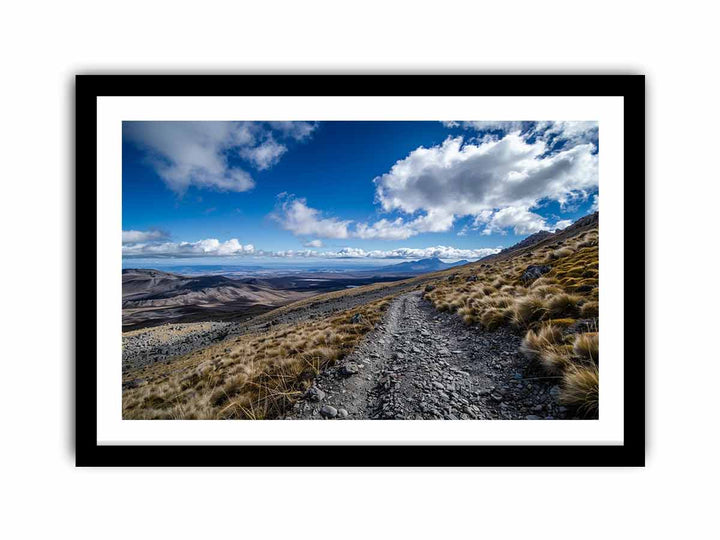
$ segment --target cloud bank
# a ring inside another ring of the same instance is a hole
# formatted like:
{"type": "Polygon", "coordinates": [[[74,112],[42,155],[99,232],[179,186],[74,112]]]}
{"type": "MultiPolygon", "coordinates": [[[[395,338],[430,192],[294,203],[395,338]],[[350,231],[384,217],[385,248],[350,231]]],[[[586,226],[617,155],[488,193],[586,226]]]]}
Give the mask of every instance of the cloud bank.
{"type": "Polygon", "coordinates": [[[195,242],[142,242],[122,245],[122,255],[127,258],[148,257],[207,257],[211,256],[222,257],[252,255],[256,252],[253,244],[241,245],[236,238],[223,242],[216,239],[206,239],[195,242]]]}
{"type": "MultiPolygon", "coordinates": [[[[271,251],[258,250],[251,244],[242,245],[236,238],[223,242],[216,239],[206,239],[194,242],[178,242],[148,241],[122,244],[122,253],[124,258],[181,258],[204,257],[239,257],[244,256],[290,258],[347,259],[416,259],[436,257],[443,259],[476,259],[499,252],[501,248],[462,249],[448,246],[437,246],[422,248],[398,248],[390,250],[365,250],[360,248],[346,247],[335,250],[316,251],[311,249],[299,250],[271,251]]],[[[321,241],[313,241],[306,244],[312,247],[322,247],[321,241]]],[[[123,231],[137,233],[144,231],[123,231]]]]}

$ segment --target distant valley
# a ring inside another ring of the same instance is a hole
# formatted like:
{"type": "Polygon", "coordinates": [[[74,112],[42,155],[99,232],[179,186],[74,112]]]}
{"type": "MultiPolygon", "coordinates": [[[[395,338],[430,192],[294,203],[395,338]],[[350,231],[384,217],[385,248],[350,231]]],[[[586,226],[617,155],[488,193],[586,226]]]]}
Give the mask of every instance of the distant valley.
{"type": "Polygon", "coordinates": [[[153,269],[124,269],[122,273],[122,286],[123,330],[127,331],[170,322],[185,322],[223,320],[241,320],[255,316],[280,306],[321,293],[347,289],[379,282],[391,282],[426,273],[449,269],[469,262],[465,260],[447,264],[436,257],[384,266],[379,268],[342,271],[325,269],[304,271],[266,268],[261,266],[231,267],[178,267],[179,272],[169,272],[153,269]]]}

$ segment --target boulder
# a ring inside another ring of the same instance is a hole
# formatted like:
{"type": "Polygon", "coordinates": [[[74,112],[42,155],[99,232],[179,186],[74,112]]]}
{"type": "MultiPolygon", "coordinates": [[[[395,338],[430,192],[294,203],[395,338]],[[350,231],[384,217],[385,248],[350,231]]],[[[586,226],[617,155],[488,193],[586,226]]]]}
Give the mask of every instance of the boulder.
{"type": "Polygon", "coordinates": [[[323,406],[320,410],[320,414],[325,417],[328,418],[335,418],[338,414],[338,410],[335,408],[329,405],[323,405],[323,406]]]}
{"type": "Polygon", "coordinates": [[[354,362],[347,362],[346,364],[340,367],[339,372],[343,377],[349,377],[359,372],[359,366],[354,362]]]}
{"type": "Polygon", "coordinates": [[[325,398],[325,393],[321,390],[315,386],[311,386],[306,392],[304,397],[310,401],[318,402],[325,398]]]}
{"type": "Polygon", "coordinates": [[[546,265],[529,265],[524,272],[521,277],[521,281],[526,282],[530,282],[534,281],[539,278],[543,275],[551,270],[551,267],[546,265]]]}

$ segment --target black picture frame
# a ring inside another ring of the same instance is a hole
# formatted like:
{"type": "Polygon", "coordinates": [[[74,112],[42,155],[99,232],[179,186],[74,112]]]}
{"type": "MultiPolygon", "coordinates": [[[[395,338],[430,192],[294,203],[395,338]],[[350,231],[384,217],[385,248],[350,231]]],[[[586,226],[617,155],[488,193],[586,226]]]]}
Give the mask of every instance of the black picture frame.
{"type": "MultiPolygon", "coordinates": [[[[624,231],[632,230],[632,240],[625,234],[625,335],[637,335],[640,322],[636,312],[627,313],[627,305],[644,306],[645,156],[645,81],[642,75],[290,75],[77,75],[76,84],[76,246],[84,246],[76,252],[76,269],[96,268],[97,212],[97,97],[102,96],[168,96],[321,95],[448,96],[459,95],[514,96],[621,96],[624,101],[624,231]]],[[[76,272],[76,466],[98,466],[355,466],[370,467],[465,466],[645,466],[645,352],[643,339],[624,341],[624,444],[619,446],[545,445],[419,445],[342,446],[340,451],[328,451],[327,445],[97,445],[97,370],[95,322],[97,277],[90,271],[76,272]]]]}

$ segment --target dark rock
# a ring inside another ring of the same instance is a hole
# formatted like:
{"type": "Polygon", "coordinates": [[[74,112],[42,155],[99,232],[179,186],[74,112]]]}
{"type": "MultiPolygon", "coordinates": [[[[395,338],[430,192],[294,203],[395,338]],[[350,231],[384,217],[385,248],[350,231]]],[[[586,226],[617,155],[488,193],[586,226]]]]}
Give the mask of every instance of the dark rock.
{"type": "Polygon", "coordinates": [[[311,386],[306,392],[305,395],[306,399],[311,401],[318,402],[325,398],[325,392],[324,392],[315,386],[311,386]]]}
{"type": "Polygon", "coordinates": [[[335,418],[338,414],[338,410],[335,408],[329,405],[323,405],[323,406],[320,410],[320,414],[325,417],[328,418],[335,418]]]}
{"type": "Polygon", "coordinates": [[[432,284],[427,284],[425,287],[424,291],[426,292],[430,292],[434,290],[435,290],[436,286],[432,284]]]}
{"type": "Polygon", "coordinates": [[[361,322],[362,322],[363,318],[361,314],[359,313],[357,313],[351,317],[350,322],[353,324],[357,324],[361,322]]]}
{"type": "Polygon", "coordinates": [[[344,377],[349,377],[359,372],[359,366],[354,362],[348,362],[342,366],[339,370],[340,375],[344,377]]]}
{"type": "Polygon", "coordinates": [[[544,274],[550,271],[552,267],[545,265],[529,265],[524,272],[521,277],[521,281],[526,282],[530,282],[534,281],[539,278],[544,274]]]}

